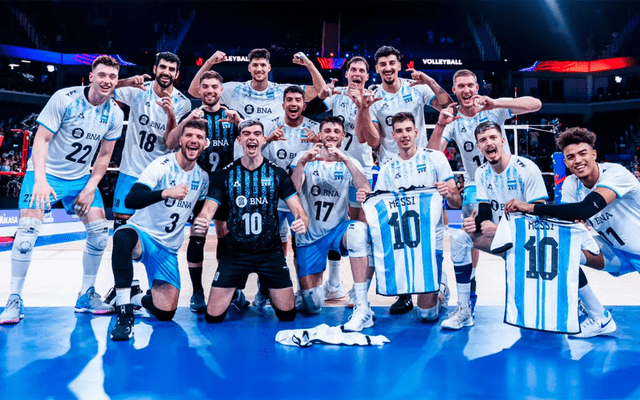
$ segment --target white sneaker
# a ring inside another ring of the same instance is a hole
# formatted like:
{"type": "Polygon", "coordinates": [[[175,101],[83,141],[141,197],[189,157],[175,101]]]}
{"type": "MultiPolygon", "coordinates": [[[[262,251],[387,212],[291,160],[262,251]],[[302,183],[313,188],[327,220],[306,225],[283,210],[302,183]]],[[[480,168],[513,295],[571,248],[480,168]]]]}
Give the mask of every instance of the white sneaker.
{"type": "Polygon", "coordinates": [[[14,324],[20,322],[20,320],[24,318],[24,309],[23,302],[21,298],[18,294],[11,294],[8,300],[4,310],[0,315],[0,324],[14,324]]]}
{"type": "Polygon", "coordinates": [[[337,287],[329,286],[331,285],[327,282],[326,281],[323,285],[325,300],[342,299],[345,295],[345,293],[342,285],[341,284],[337,287]]]}
{"type": "Polygon", "coordinates": [[[347,307],[350,308],[354,308],[356,301],[355,291],[355,287],[353,285],[350,290],[347,293],[347,307]]]}
{"type": "Polygon", "coordinates": [[[614,332],[617,328],[616,324],[612,317],[611,313],[607,310],[605,310],[604,315],[597,317],[588,312],[588,317],[580,323],[581,333],[568,336],[572,338],[589,338],[614,332]]]}
{"type": "Polygon", "coordinates": [[[347,322],[343,326],[343,331],[348,332],[358,332],[365,328],[371,328],[374,324],[375,315],[369,306],[360,305],[362,306],[356,305],[352,314],[347,322]]]}
{"type": "Polygon", "coordinates": [[[449,314],[448,318],[441,323],[441,327],[445,329],[458,330],[464,327],[473,326],[474,324],[474,320],[469,306],[458,303],[457,308],[453,312],[449,314]]]}
{"type": "Polygon", "coordinates": [[[305,306],[301,291],[302,290],[299,290],[295,292],[294,297],[294,306],[297,311],[303,311],[305,310],[305,306]]]}
{"type": "Polygon", "coordinates": [[[446,311],[447,307],[449,303],[450,295],[450,291],[448,287],[445,283],[441,283],[440,286],[438,297],[439,304],[440,306],[440,310],[438,311],[442,312],[446,311]]]}

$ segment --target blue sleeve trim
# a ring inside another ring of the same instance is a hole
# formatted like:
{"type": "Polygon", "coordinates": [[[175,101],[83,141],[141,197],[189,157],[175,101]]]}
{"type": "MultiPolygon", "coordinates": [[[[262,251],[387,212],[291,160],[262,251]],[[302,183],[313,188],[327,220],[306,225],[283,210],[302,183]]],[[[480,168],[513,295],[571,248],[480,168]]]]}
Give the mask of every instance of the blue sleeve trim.
{"type": "Polygon", "coordinates": [[[598,185],[595,187],[601,187],[606,188],[612,191],[616,194],[617,198],[620,198],[621,197],[619,193],[614,189],[605,185],[598,185]]]}
{"type": "Polygon", "coordinates": [[[56,134],[56,131],[53,130],[39,120],[35,121],[40,125],[44,127],[51,132],[51,133],[56,134]]]}
{"type": "Polygon", "coordinates": [[[549,199],[548,196],[542,196],[544,197],[540,197],[529,201],[528,203],[530,204],[540,200],[547,200],[549,199]]]}

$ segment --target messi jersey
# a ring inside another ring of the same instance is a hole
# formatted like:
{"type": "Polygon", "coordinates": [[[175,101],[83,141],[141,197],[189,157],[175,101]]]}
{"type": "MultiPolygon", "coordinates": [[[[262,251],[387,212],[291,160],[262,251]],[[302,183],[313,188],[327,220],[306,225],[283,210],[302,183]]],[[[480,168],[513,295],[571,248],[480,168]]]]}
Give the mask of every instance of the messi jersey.
{"type": "Polygon", "coordinates": [[[433,189],[420,188],[388,192],[375,192],[364,201],[363,208],[371,231],[372,246],[378,293],[384,295],[434,292],[439,289],[440,272],[436,260],[436,226],[442,218],[442,197],[433,189]]]}
{"type": "MultiPolygon", "coordinates": [[[[51,97],[38,117],[37,123],[54,134],[49,144],[46,162],[46,172],[60,178],[70,180],[78,179],[90,173],[91,164],[102,139],[109,141],[117,140],[121,134],[123,123],[123,112],[114,101],[110,99],[97,106],[92,105],[87,99],[89,88],[79,86],[59,90],[51,97]]],[[[29,158],[27,169],[33,171],[33,160],[29,158]]]]}
{"type": "Polygon", "coordinates": [[[297,194],[292,182],[285,171],[266,159],[259,167],[252,171],[243,167],[239,159],[225,167],[220,171],[212,175],[212,180],[207,198],[221,204],[227,204],[229,209],[227,224],[230,233],[226,236],[227,248],[222,259],[235,260],[238,254],[249,255],[256,255],[277,252],[282,253],[282,244],[279,233],[280,226],[277,209],[278,200],[287,200],[297,194]]]}
{"type": "Polygon", "coordinates": [[[528,215],[514,214],[501,220],[491,246],[491,252],[498,253],[505,251],[507,303],[505,313],[505,322],[517,326],[539,330],[566,333],[577,333],[581,331],[578,316],[578,286],[580,252],[584,249],[593,254],[599,254],[599,247],[587,230],[582,224],[570,223],[528,215]]]}

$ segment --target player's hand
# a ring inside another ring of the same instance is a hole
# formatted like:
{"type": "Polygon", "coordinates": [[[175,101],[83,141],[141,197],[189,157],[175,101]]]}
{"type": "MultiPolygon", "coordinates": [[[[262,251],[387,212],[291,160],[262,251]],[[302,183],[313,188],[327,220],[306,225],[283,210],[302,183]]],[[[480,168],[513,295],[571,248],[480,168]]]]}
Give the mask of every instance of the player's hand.
{"type": "Polygon", "coordinates": [[[491,235],[491,236],[495,235],[495,234],[497,230],[497,224],[496,224],[489,220],[486,220],[481,223],[481,230],[484,236],[485,235],[491,235]]]}
{"type": "Polygon", "coordinates": [[[411,88],[413,86],[432,83],[434,80],[424,73],[420,71],[417,71],[413,68],[408,68],[406,71],[411,73],[411,78],[415,81],[410,84],[411,88]]]}
{"type": "Polygon", "coordinates": [[[183,183],[183,184],[170,188],[162,190],[162,195],[163,199],[171,198],[178,200],[182,200],[186,197],[189,192],[187,185],[183,183]]]}
{"type": "Polygon", "coordinates": [[[458,115],[458,103],[450,103],[447,107],[440,111],[438,119],[437,124],[445,126],[462,117],[458,115]]]}
{"type": "Polygon", "coordinates": [[[190,111],[192,112],[188,115],[187,120],[191,121],[192,120],[199,120],[204,122],[208,121],[202,117],[204,117],[204,113],[203,109],[200,107],[190,111]]]}
{"type": "Polygon", "coordinates": [[[311,62],[308,58],[304,52],[299,52],[295,54],[293,58],[293,63],[300,65],[306,65],[311,62]]]}
{"type": "Polygon", "coordinates": [[[326,146],[327,151],[330,157],[329,158],[333,160],[342,161],[347,161],[349,157],[338,148],[337,147],[336,148],[334,143],[328,143],[326,146]]]}
{"type": "Polygon", "coordinates": [[[367,109],[371,107],[375,102],[382,100],[382,97],[375,98],[372,91],[366,90],[362,87],[357,87],[354,85],[350,85],[347,91],[347,95],[354,103],[358,109],[367,109]]]}
{"type": "Polygon", "coordinates": [[[156,101],[157,104],[162,107],[163,111],[168,115],[166,116],[173,116],[175,119],[175,116],[171,99],[169,96],[164,96],[158,101],[156,101]]]}
{"type": "Polygon", "coordinates": [[[321,150],[323,146],[322,144],[318,143],[313,147],[306,151],[301,158],[300,157],[299,164],[303,166],[307,163],[313,161],[322,161],[323,159],[321,155],[321,150]]]}
{"type": "Polygon", "coordinates": [[[473,211],[469,217],[463,219],[463,230],[469,234],[475,233],[476,231],[476,224],[475,219],[477,210],[473,210],[473,211]]]}
{"type": "Polygon", "coordinates": [[[287,140],[285,136],[284,135],[284,125],[281,125],[273,131],[266,139],[266,143],[270,143],[274,141],[285,141],[287,140]]]}
{"type": "Polygon", "coordinates": [[[202,216],[199,215],[199,216],[195,218],[192,224],[194,233],[198,234],[199,235],[205,235],[208,230],[210,223],[210,219],[206,217],[202,216]]]}
{"type": "Polygon", "coordinates": [[[362,203],[365,201],[366,197],[371,191],[368,189],[360,188],[362,189],[358,189],[356,193],[356,200],[358,203],[362,203]]]}
{"type": "Polygon", "coordinates": [[[336,92],[335,89],[335,84],[337,81],[337,79],[333,78],[330,83],[326,84],[321,90],[318,94],[318,97],[323,100],[329,97],[334,94],[339,94],[342,92],[336,92]]]}
{"type": "Polygon", "coordinates": [[[50,199],[50,195],[53,196],[55,201],[57,201],[57,195],[53,188],[45,181],[41,183],[36,181],[33,187],[33,191],[29,205],[30,208],[35,202],[35,208],[40,209],[46,211],[51,209],[50,199]]]}
{"type": "Polygon", "coordinates": [[[218,221],[216,220],[214,225],[216,233],[216,236],[218,239],[226,237],[229,232],[228,228],[227,223],[226,221],[218,221]]]}
{"type": "Polygon", "coordinates": [[[438,192],[442,197],[448,200],[453,196],[453,192],[452,194],[449,189],[449,184],[446,182],[434,182],[434,186],[435,185],[438,192]]]}
{"type": "Polygon", "coordinates": [[[299,139],[303,142],[314,143],[319,143],[321,142],[317,134],[310,129],[306,127],[302,127],[305,132],[305,137],[299,139]]]}
{"type": "Polygon", "coordinates": [[[118,80],[118,87],[134,87],[145,91],[148,89],[143,86],[145,81],[152,79],[150,75],[146,74],[138,75],[128,78],[118,80]]]}
{"type": "Polygon", "coordinates": [[[240,124],[242,122],[242,118],[240,117],[239,113],[233,110],[229,110],[225,108],[224,113],[226,118],[220,119],[220,122],[227,122],[236,125],[240,124]]]}
{"type": "Polygon", "coordinates": [[[297,219],[293,221],[291,225],[291,229],[294,233],[304,235],[307,231],[307,225],[302,219],[298,218],[297,219]]]}
{"type": "Polygon", "coordinates": [[[74,211],[78,217],[83,217],[87,215],[90,209],[92,204],[95,197],[95,190],[89,190],[85,188],[85,189],[81,191],[74,201],[74,211]]]}
{"type": "Polygon", "coordinates": [[[213,65],[218,64],[224,61],[226,61],[226,53],[225,53],[221,51],[217,51],[206,61],[211,65],[213,65]]]}
{"type": "Polygon", "coordinates": [[[516,199],[512,199],[505,204],[504,213],[522,212],[527,213],[532,213],[534,209],[534,205],[532,204],[526,203],[516,199]]]}
{"type": "Polygon", "coordinates": [[[495,108],[496,108],[496,101],[487,96],[476,95],[472,97],[473,103],[476,108],[476,112],[478,112],[482,110],[491,110],[495,108]]]}

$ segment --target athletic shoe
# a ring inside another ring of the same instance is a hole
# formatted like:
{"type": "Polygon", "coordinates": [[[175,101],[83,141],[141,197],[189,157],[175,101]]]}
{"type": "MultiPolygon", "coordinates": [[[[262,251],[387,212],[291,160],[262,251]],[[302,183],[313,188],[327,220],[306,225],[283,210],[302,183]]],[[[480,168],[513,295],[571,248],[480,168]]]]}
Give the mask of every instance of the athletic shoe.
{"type": "Polygon", "coordinates": [[[410,294],[399,295],[397,300],[391,305],[389,310],[390,314],[404,314],[410,312],[414,307],[412,300],[412,298],[410,294]]]}
{"type": "Polygon", "coordinates": [[[235,292],[230,304],[232,306],[237,309],[235,310],[241,311],[248,307],[250,303],[246,300],[245,296],[242,290],[237,289],[235,292]]]}
{"type": "Polygon", "coordinates": [[[347,307],[350,308],[354,308],[356,301],[355,291],[355,287],[353,285],[350,290],[347,293],[347,307]]]}
{"type": "Polygon", "coordinates": [[[450,298],[450,291],[447,285],[443,283],[441,283],[438,297],[438,301],[440,306],[440,310],[438,311],[442,312],[446,311],[450,298]]]}
{"type": "Polygon", "coordinates": [[[330,286],[328,282],[325,282],[323,285],[325,300],[329,300],[340,299],[344,297],[345,293],[342,285],[341,284],[337,287],[330,286]]]}
{"type": "Polygon", "coordinates": [[[305,306],[301,290],[299,290],[295,292],[294,297],[294,306],[297,311],[303,311],[305,310],[305,306]]]}
{"type": "Polygon", "coordinates": [[[369,306],[360,306],[356,305],[351,316],[350,316],[348,321],[343,325],[342,330],[346,332],[358,332],[365,328],[371,328],[374,324],[375,315],[369,306]]]}
{"type": "Polygon", "coordinates": [[[11,294],[8,300],[4,310],[0,315],[0,324],[15,324],[24,318],[24,310],[23,301],[18,294],[11,294]]]}
{"type": "Polygon", "coordinates": [[[269,297],[268,296],[266,297],[264,296],[259,287],[259,289],[251,304],[254,307],[258,307],[256,308],[260,309],[264,308],[267,305],[269,301],[269,297]]]}
{"type": "Polygon", "coordinates": [[[75,312],[86,312],[94,314],[109,314],[114,312],[114,308],[110,305],[103,302],[99,294],[96,293],[94,287],[90,287],[84,294],[78,293],[78,299],[75,306],[75,312]]]}
{"type": "Polygon", "coordinates": [[[441,327],[445,329],[458,330],[464,327],[474,326],[474,319],[472,315],[471,310],[469,306],[458,303],[457,308],[453,312],[449,314],[448,318],[441,323],[441,327]]]}
{"type": "Polygon", "coordinates": [[[207,307],[203,290],[199,290],[192,294],[190,301],[190,308],[191,312],[198,314],[202,314],[206,311],[207,307]]]}
{"type": "Polygon", "coordinates": [[[477,302],[476,283],[476,279],[475,277],[471,279],[470,284],[470,307],[472,315],[473,316],[475,316],[475,307],[477,302]]]}
{"type": "Polygon", "coordinates": [[[135,318],[133,310],[133,306],[131,303],[122,305],[116,307],[117,311],[117,321],[114,327],[111,332],[111,339],[115,341],[119,341],[130,340],[133,336],[133,329],[135,318]]]}
{"type": "Polygon", "coordinates": [[[580,323],[581,333],[570,335],[568,336],[572,338],[589,338],[614,332],[617,328],[616,324],[612,317],[611,313],[606,309],[603,316],[595,316],[591,313],[588,313],[588,317],[580,323]]]}
{"type": "MultiPolygon", "coordinates": [[[[115,285],[109,289],[105,297],[104,303],[111,306],[115,308],[116,304],[116,290],[115,285]]],[[[133,280],[132,283],[130,297],[132,300],[134,296],[145,293],[141,289],[138,280],[133,280]]],[[[141,310],[141,306],[133,305],[133,310],[141,310]]]]}

